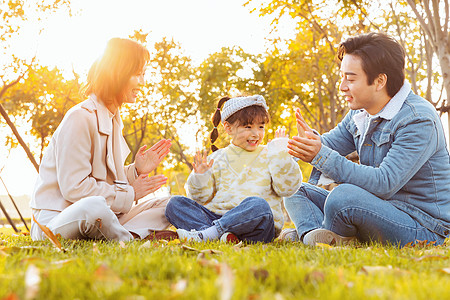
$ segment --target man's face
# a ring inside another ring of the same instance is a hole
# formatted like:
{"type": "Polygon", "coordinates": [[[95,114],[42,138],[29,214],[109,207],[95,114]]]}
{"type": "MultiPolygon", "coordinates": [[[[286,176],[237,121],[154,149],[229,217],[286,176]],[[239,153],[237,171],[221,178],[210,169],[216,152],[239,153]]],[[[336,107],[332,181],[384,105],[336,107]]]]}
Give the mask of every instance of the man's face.
{"type": "Polygon", "coordinates": [[[361,109],[365,109],[368,113],[373,115],[379,112],[384,106],[386,104],[383,98],[377,92],[377,88],[376,84],[368,84],[366,73],[363,71],[361,59],[357,56],[349,54],[345,54],[341,63],[341,80],[340,89],[349,105],[350,108],[354,110],[361,109]]]}

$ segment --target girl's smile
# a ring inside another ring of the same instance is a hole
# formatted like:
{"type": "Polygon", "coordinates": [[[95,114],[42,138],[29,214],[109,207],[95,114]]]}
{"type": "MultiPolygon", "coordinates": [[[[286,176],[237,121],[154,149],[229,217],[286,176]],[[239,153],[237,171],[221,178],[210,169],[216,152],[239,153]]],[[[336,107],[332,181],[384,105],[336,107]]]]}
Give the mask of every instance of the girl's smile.
{"type": "Polygon", "coordinates": [[[224,122],[224,126],[226,131],[232,138],[232,144],[241,148],[247,151],[255,151],[264,138],[265,132],[265,123],[256,123],[244,125],[230,124],[228,122],[224,122]]]}

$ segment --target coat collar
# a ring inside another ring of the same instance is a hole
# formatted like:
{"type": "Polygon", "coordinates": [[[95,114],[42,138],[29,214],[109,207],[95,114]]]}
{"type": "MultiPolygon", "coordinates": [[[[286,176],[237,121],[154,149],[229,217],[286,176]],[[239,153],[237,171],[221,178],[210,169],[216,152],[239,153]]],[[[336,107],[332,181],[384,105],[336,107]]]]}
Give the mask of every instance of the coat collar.
{"type": "Polygon", "coordinates": [[[123,127],[123,123],[120,117],[120,113],[119,108],[114,115],[108,110],[101,100],[99,100],[95,94],[91,94],[87,100],[80,106],[85,109],[91,112],[96,112],[97,115],[99,132],[106,135],[112,135],[112,128],[113,124],[112,119],[115,119],[118,125],[120,132],[122,131],[123,127]]]}

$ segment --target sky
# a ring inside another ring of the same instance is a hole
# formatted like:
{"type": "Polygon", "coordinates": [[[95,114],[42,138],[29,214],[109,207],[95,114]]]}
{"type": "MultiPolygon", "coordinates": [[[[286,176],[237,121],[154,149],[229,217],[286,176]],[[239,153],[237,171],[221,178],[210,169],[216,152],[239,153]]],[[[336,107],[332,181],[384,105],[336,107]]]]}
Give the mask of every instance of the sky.
{"type": "MultiPolygon", "coordinates": [[[[24,29],[24,34],[12,48],[24,57],[36,54],[41,65],[56,66],[67,74],[71,73],[72,68],[79,74],[85,74],[92,63],[102,52],[107,41],[113,37],[126,37],[133,34],[134,30],[142,29],[144,33],[149,33],[149,43],[160,41],[164,37],[172,38],[180,44],[186,55],[190,56],[195,64],[200,64],[208,55],[218,51],[224,46],[241,46],[245,52],[256,54],[264,52],[268,36],[292,37],[294,33],[292,24],[282,23],[278,32],[271,33],[270,19],[260,17],[255,13],[250,13],[250,7],[242,7],[246,0],[139,0],[70,0],[75,15],[70,19],[66,13],[61,12],[44,21],[45,31],[37,37],[34,23],[30,22],[29,27],[24,29]]],[[[18,147],[9,154],[3,146],[0,150],[0,168],[5,167],[0,174],[12,195],[31,195],[37,175],[37,173],[27,158],[22,148],[18,147]]],[[[5,190],[0,183],[0,195],[5,194],[5,190]]],[[[4,137],[0,132],[0,141],[2,146],[4,137]]],[[[0,130],[10,130],[7,126],[0,130]]],[[[444,129],[449,127],[444,123],[444,129]]],[[[22,132],[27,128],[21,128],[22,132]]]]}

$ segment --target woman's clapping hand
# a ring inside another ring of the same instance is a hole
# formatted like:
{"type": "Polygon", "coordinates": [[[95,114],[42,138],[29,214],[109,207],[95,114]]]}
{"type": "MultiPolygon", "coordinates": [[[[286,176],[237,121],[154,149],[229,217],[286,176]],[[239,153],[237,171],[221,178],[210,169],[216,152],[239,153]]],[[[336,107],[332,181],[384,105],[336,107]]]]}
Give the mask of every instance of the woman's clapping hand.
{"type": "Polygon", "coordinates": [[[147,146],[145,145],[141,147],[136,155],[135,162],[135,166],[137,171],[139,175],[144,174],[148,174],[152,172],[159,164],[170,151],[171,144],[171,140],[162,139],[150,148],[146,150],[147,146]]]}

